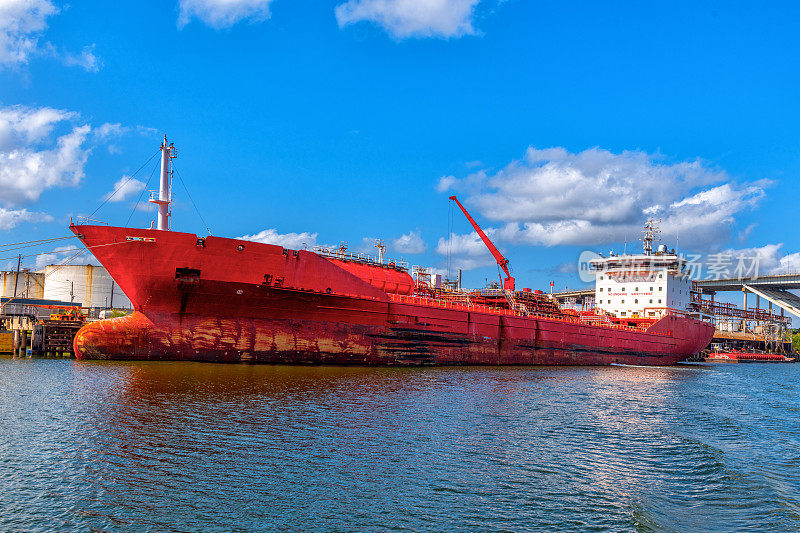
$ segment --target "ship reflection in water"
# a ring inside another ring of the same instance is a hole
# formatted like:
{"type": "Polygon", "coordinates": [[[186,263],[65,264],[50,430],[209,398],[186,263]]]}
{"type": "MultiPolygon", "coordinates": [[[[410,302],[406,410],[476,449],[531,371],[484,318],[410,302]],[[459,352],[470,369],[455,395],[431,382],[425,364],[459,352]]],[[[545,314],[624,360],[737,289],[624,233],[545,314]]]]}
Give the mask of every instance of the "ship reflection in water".
{"type": "Polygon", "coordinates": [[[0,360],[2,410],[0,530],[92,529],[97,530],[384,530],[395,527],[413,530],[479,529],[529,531],[598,530],[797,530],[800,526],[798,455],[800,432],[796,419],[800,393],[789,385],[800,379],[800,365],[643,368],[626,367],[386,368],[254,366],[187,363],[100,363],[0,360]]]}

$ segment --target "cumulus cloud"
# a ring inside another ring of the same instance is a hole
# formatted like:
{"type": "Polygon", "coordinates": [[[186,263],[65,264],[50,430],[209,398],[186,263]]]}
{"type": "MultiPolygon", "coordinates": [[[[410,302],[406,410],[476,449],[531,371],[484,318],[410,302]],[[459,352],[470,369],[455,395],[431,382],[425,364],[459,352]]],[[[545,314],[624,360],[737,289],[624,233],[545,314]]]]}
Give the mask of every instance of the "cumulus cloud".
{"type": "Polygon", "coordinates": [[[35,261],[35,268],[40,269],[50,265],[73,264],[90,265],[99,265],[99,262],[87,251],[81,251],[75,245],[59,246],[49,252],[38,254],[35,261]]]}
{"type": "Polygon", "coordinates": [[[335,7],[335,14],[340,28],[360,22],[371,22],[380,26],[395,38],[401,39],[411,37],[432,37],[447,38],[475,34],[473,23],[475,8],[481,0],[349,0],[335,7]]]}
{"type": "Polygon", "coordinates": [[[310,233],[306,232],[298,233],[288,233],[282,234],[278,233],[276,229],[271,228],[252,235],[245,235],[237,238],[243,240],[277,245],[290,249],[302,249],[305,245],[309,248],[316,246],[316,240],[319,233],[310,233]]]}
{"type": "Polygon", "coordinates": [[[48,108],[32,109],[20,106],[0,108],[0,189],[4,192],[0,198],[0,205],[7,207],[37,201],[43,191],[50,188],[77,186],[84,177],[84,166],[91,149],[86,142],[91,130],[91,126],[71,124],[77,114],[48,108]],[[69,130],[53,139],[54,129],[60,125],[69,130]]]}
{"type": "Polygon", "coordinates": [[[178,26],[182,27],[189,23],[192,18],[196,18],[214,29],[220,29],[229,28],[240,21],[259,22],[266,20],[270,17],[269,7],[272,0],[180,0],[178,26]]]}
{"type": "Polygon", "coordinates": [[[94,45],[84,47],[80,53],[60,51],[51,43],[39,43],[41,37],[47,28],[47,19],[59,13],[59,9],[49,0],[1,0],[0,5],[0,69],[4,66],[18,66],[27,64],[31,57],[38,56],[54,57],[67,66],[77,66],[91,72],[97,72],[101,66],[100,60],[94,53],[94,45]]]}
{"type": "MultiPolygon", "coordinates": [[[[441,255],[449,258],[452,269],[457,269],[468,270],[491,265],[496,263],[486,246],[476,232],[469,233],[461,235],[452,233],[446,238],[440,238],[437,243],[436,252],[441,255]]],[[[490,239],[493,239],[496,232],[492,227],[484,231],[490,239]]]]}
{"type": "MultiPolygon", "coordinates": [[[[440,238],[437,243],[436,252],[442,255],[450,254],[455,255],[479,256],[480,255],[489,254],[488,249],[480,238],[477,233],[474,232],[462,235],[451,233],[448,239],[440,238]]],[[[490,228],[485,231],[490,240],[496,231],[490,228]]]]}
{"type": "Polygon", "coordinates": [[[0,108],[0,150],[7,150],[16,145],[38,142],[50,135],[58,122],[69,120],[77,117],[75,113],[49,108],[32,109],[21,106],[12,106],[10,107],[0,108]]]}
{"type": "Polygon", "coordinates": [[[76,117],[74,113],[48,108],[37,109],[15,106],[0,109],[0,188],[4,192],[0,198],[0,205],[7,207],[36,201],[44,190],[56,187],[73,187],[78,185],[84,177],[84,166],[91,150],[86,141],[92,128],[86,124],[81,125],[71,124],[76,117]],[[53,138],[52,133],[58,125],[68,130],[61,135],[53,138]]]}
{"type": "Polygon", "coordinates": [[[454,176],[448,175],[450,176],[441,176],[435,189],[439,192],[445,192],[451,188],[456,182],[457,184],[457,180],[454,176]]]}
{"type": "Polygon", "coordinates": [[[418,232],[411,231],[394,240],[393,245],[394,250],[399,253],[416,254],[420,254],[425,252],[428,247],[418,232]]]}
{"type": "Polygon", "coordinates": [[[124,175],[121,179],[114,183],[112,190],[107,193],[102,199],[113,202],[121,202],[140,193],[144,189],[146,184],[139,180],[131,178],[130,176],[124,175]]]}
{"type": "Polygon", "coordinates": [[[650,216],[661,220],[664,237],[677,237],[683,246],[698,248],[718,247],[731,237],[736,214],[753,207],[763,198],[768,181],[737,184],[723,171],[711,167],[701,160],[670,162],[661,156],[638,151],[627,151],[617,154],[597,148],[573,154],[562,148],[541,149],[529,148],[524,158],[513,162],[493,175],[479,172],[458,180],[439,180],[440,189],[463,192],[482,216],[500,224],[493,230],[498,241],[537,245],[596,245],[634,239],[640,235],[643,221],[650,216]]]}
{"type": "Polygon", "coordinates": [[[705,255],[699,259],[701,278],[728,277],[751,277],[755,275],[783,274],[800,272],[800,252],[783,254],[783,242],[755,247],[735,249],[730,248],[714,253],[705,255]]]}
{"type": "Polygon", "coordinates": [[[125,133],[129,131],[129,128],[123,126],[119,123],[105,123],[95,129],[95,135],[102,140],[119,137],[125,133]]]}
{"type": "Polygon", "coordinates": [[[3,0],[0,4],[0,65],[18,65],[27,63],[30,56],[36,52],[40,36],[47,27],[46,19],[50,16],[58,13],[58,9],[48,0],[3,0]]]}
{"type": "Polygon", "coordinates": [[[7,209],[0,207],[0,230],[10,230],[22,223],[27,222],[49,222],[53,220],[51,216],[45,213],[30,212],[25,209],[21,209],[15,210],[11,209],[7,209]]]}

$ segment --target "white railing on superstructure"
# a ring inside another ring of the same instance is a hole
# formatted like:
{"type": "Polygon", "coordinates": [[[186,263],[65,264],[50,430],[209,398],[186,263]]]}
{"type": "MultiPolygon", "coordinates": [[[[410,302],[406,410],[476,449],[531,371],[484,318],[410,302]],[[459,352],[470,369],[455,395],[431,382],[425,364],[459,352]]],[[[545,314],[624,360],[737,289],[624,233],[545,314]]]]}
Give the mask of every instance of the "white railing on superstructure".
{"type": "Polygon", "coordinates": [[[407,271],[409,270],[409,263],[402,260],[397,261],[390,259],[385,259],[381,262],[379,258],[365,253],[348,253],[346,249],[336,248],[331,248],[316,246],[311,250],[320,255],[346,261],[350,261],[392,268],[407,271]]]}

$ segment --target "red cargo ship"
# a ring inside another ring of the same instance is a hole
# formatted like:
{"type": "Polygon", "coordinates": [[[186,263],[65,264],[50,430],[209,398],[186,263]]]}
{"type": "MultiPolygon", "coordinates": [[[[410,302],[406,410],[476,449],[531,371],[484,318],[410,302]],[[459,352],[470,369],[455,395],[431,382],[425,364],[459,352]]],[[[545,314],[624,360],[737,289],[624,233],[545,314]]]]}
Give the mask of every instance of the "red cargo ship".
{"type": "Polygon", "coordinates": [[[86,324],[74,338],[75,353],[79,359],[189,360],[226,362],[369,364],[469,364],[603,365],[608,364],[669,365],[692,356],[708,345],[714,332],[713,324],[667,308],[655,318],[624,321],[604,313],[578,313],[562,310],[546,295],[516,290],[505,259],[459,204],[506,274],[502,288],[469,292],[434,287],[421,277],[415,280],[403,266],[332,251],[288,250],[279,246],[211,236],[205,238],[169,230],[169,165],[173,149],[164,140],[162,160],[161,189],[156,199],[159,229],[136,229],[95,225],[69,226],[104,266],[135,306],[133,315],[86,324]]]}

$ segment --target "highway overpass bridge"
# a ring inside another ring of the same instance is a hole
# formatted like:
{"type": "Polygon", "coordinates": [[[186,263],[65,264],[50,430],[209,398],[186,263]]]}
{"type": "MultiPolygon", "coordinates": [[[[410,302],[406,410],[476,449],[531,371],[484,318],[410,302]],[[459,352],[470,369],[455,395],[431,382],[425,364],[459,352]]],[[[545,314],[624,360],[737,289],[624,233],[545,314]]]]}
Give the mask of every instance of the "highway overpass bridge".
{"type": "Polygon", "coordinates": [[[760,308],[760,302],[762,298],[768,302],[770,308],[774,305],[781,309],[782,316],[785,311],[800,318],[800,298],[789,290],[800,290],[800,274],[781,274],[777,275],[758,276],[749,278],[726,278],[697,281],[697,286],[705,294],[713,296],[718,292],[743,292],[743,308],[747,310],[748,302],[748,295],[753,294],[756,298],[756,307],[760,308]]]}

